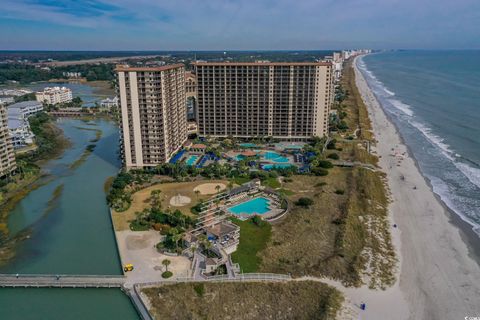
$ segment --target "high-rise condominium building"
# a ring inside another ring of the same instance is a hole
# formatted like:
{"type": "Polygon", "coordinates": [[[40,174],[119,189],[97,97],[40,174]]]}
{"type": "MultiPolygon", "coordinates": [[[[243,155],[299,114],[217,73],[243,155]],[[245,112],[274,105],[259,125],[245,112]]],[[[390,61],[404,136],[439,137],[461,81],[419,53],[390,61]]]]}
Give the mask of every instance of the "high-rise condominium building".
{"type": "Polygon", "coordinates": [[[3,177],[9,174],[16,169],[16,164],[14,152],[12,143],[11,138],[9,133],[7,113],[6,107],[0,105],[0,177],[3,177]]]}
{"type": "Polygon", "coordinates": [[[124,164],[128,168],[151,166],[167,162],[175,152],[179,150],[187,138],[187,119],[185,87],[185,70],[183,64],[177,64],[158,67],[140,68],[124,66],[117,66],[118,82],[121,110],[124,164]]]}
{"type": "Polygon", "coordinates": [[[268,136],[288,140],[302,140],[327,134],[329,111],[334,95],[332,68],[331,63],[320,62],[284,63],[262,62],[243,63],[223,62],[195,62],[197,81],[197,119],[200,136],[224,137],[229,136],[245,138],[251,137],[268,136]]]}
{"type": "Polygon", "coordinates": [[[64,87],[48,87],[43,90],[35,93],[36,99],[37,101],[42,103],[45,102],[46,104],[53,105],[62,103],[71,102],[73,98],[71,89],[64,87]]]}

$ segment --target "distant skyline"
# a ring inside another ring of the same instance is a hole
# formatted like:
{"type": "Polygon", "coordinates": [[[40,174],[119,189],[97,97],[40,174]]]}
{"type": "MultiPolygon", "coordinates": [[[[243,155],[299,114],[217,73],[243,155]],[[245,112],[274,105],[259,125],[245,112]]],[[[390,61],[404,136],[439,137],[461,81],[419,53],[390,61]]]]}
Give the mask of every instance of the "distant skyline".
{"type": "Polygon", "coordinates": [[[389,49],[480,49],[480,1],[476,0],[316,0],[267,0],[263,1],[241,0],[166,1],[162,0],[0,0],[0,50],[256,50],[312,50],[358,48],[389,49]]]}

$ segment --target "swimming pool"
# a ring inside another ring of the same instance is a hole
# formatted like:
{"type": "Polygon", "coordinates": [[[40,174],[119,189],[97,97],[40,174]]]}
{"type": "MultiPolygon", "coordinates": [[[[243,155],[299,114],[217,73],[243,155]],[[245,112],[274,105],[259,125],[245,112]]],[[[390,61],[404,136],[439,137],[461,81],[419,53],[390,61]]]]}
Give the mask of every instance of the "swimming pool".
{"type": "Polygon", "coordinates": [[[271,151],[267,151],[263,156],[263,157],[265,160],[269,160],[274,162],[283,163],[289,162],[289,160],[288,158],[281,155],[276,152],[271,151]]]}
{"type": "Polygon", "coordinates": [[[241,161],[241,160],[245,159],[245,156],[244,156],[240,154],[238,155],[236,155],[235,158],[237,161],[241,161]]]}
{"type": "Polygon", "coordinates": [[[199,157],[198,155],[192,155],[186,160],[186,164],[190,166],[194,165],[197,161],[199,157]]]}
{"type": "Polygon", "coordinates": [[[261,215],[266,213],[270,211],[269,206],[270,200],[267,199],[262,197],[258,197],[234,206],[228,209],[231,213],[238,215],[242,214],[246,214],[250,215],[257,214],[261,215]]]}
{"type": "Polygon", "coordinates": [[[266,164],[262,165],[262,169],[267,170],[271,170],[275,168],[281,169],[284,168],[288,168],[293,166],[293,164],[289,164],[281,163],[279,164],[266,164]]]}
{"type": "Polygon", "coordinates": [[[240,147],[247,148],[253,148],[257,147],[257,145],[253,143],[243,143],[239,144],[240,147]]]}

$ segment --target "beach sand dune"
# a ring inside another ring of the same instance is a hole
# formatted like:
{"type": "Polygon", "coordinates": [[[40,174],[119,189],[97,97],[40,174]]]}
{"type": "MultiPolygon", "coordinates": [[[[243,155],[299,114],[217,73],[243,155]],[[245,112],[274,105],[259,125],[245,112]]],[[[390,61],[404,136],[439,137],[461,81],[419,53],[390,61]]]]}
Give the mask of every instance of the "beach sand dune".
{"type": "Polygon", "coordinates": [[[399,256],[400,270],[399,280],[393,287],[381,292],[363,289],[343,289],[348,299],[355,303],[362,301],[367,303],[367,310],[360,312],[359,318],[364,319],[465,319],[465,317],[480,317],[480,266],[469,254],[469,249],[463,240],[460,229],[450,222],[450,214],[435,196],[427,182],[420,173],[414,161],[399,136],[395,127],[387,118],[359,70],[355,68],[357,86],[367,106],[378,143],[373,149],[380,157],[379,165],[387,174],[388,185],[393,199],[390,209],[392,222],[397,224],[399,228],[392,228],[392,237],[399,256]],[[401,160],[392,155],[392,147],[397,154],[404,155],[401,160]]]}

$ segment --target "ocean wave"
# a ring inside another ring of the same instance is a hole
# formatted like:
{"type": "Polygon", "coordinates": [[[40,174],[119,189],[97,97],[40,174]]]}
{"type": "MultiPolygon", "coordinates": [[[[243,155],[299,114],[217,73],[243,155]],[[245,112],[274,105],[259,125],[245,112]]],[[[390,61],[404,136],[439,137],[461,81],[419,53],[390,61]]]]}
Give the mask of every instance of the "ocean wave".
{"type": "MultiPolygon", "coordinates": [[[[421,132],[425,137],[428,141],[441,150],[442,154],[450,160],[455,166],[471,183],[480,188],[480,169],[472,166],[462,161],[463,160],[467,160],[457,153],[454,152],[448,144],[444,142],[445,139],[437,135],[433,134],[431,129],[425,125],[419,122],[415,121],[410,121],[409,123],[421,132]]],[[[471,163],[475,165],[474,161],[471,163]]]]}
{"type": "Polygon", "coordinates": [[[395,93],[389,90],[384,86],[383,90],[391,96],[395,96],[395,93]]]}
{"type": "Polygon", "coordinates": [[[454,161],[455,166],[464,174],[469,181],[475,185],[480,188],[480,168],[475,168],[467,164],[462,162],[454,161]]]}
{"type": "Polygon", "coordinates": [[[472,230],[480,237],[480,225],[472,220],[471,218],[465,215],[461,209],[457,207],[452,198],[452,194],[453,194],[450,190],[448,186],[444,181],[439,178],[431,176],[427,176],[432,186],[434,193],[437,194],[447,207],[454,211],[461,219],[467,223],[472,226],[472,230]]]}
{"type": "Polygon", "coordinates": [[[450,160],[454,161],[455,155],[456,154],[452,151],[450,146],[444,142],[446,140],[445,139],[433,133],[432,132],[431,128],[420,122],[416,121],[410,121],[409,123],[421,132],[430,143],[439,148],[446,157],[450,160]]]}
{"type": "Polygon", "coordinates": [[[386,100],[392,104],[392,106],[401,111],[405,114],[411,117],[413,116],[413,111],[412,111],[410,106],[406,104],[405,104],[400,101],[396,99],[388,99],[386,100]]]}

